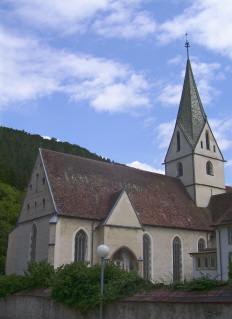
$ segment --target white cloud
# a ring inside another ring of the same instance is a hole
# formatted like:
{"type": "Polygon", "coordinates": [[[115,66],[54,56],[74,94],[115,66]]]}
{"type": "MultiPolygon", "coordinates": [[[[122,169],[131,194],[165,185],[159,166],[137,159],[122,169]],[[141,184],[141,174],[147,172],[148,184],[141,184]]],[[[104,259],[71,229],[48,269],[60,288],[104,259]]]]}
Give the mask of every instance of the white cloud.
{"type": "Polygon", "coordinates": [[[228,163],[224,164],[228,167],[232,167],[232,160],[230,160],[226,162],[228,163]]]}
{"type": "Polygon", "coordinates": [[[86,32],[89,28],[94,32],[108,37],[133,38],[144,37],[154,32],[156,28],[156,24],[154,20],[147,11],[141,10],[142,0],[132,0],[128,1],[124,0],[65,0],[32,0],[4,0],[7,4],[11,3],[11,13],[7,12],[8,21],[12,18],[11,14],[26,25],[31,26],[38,30],[45,29],[62,32],[63,35],[86,32]]]}
{"type": "Polygon", "coordinates": [[[161,93],[157,99],[158,101],[162,102],[165,106],[172,105],[178,105],[180,101],[181,94],[183,85],[179,84],[181,85],[168,84],[163,88],[161,93]]]}
{"type": "Polygon", "coordinates": [[[157,173],[161,174],[165,174],[165,171],[160,169],[157,169],[145,163],[141,163],[137,161],[134,161],[134,162],[126,164],[128,166],[143,170],[157,173]]]}
{"type": "Polygon", "coordinates": [[[185,9],[182,13],[171,20],[167,21],[159,26],[159,32],[158,39],[163,43],[167,43],[176,39],[183,38],[183,27],[191,33],[192,41],[224,55],[226,55],[232,58],[232,26],[231,22],[232,10],[232,2],[227,0],[217,1],[219,0],[193,0],[191,6],[185,9]]]}
{"type": "Polygon", "coordinates": [[[161,149],[162,148],[168,148],[169,145],[171,140],[172,135],[174,130],[175,120],[172,120],[174,121],[159,124],[156,130],[158,133],[157,137],[156,138],[156,142],[158,143],[158,147],[161,149]]]}
{"type": "Polygon", "coordinates": [[[107,37],[132,38],[144,37],[150,34],[153,34],[156,30],[156,23],[148,12],[139,10],[139,1],[116,1],[111,3],[110,9],[108,13],[105,17],[101,17],[95,21],[93,25],[93,29],[98,33],[107,37]]]}
{"type": "Polygon", "coordinates": [[[3,106],[15,102],[23,102],[52,94],[56,92],[61,92],[67,94],[69,98],[76,101],[83,100],[88,100],[92,107],[99,111],[109,111],[111,112],[126,111],[143,106],[149,106],[148,90],[149,85],[143,74],[136,73],[128,65],[105,59],[79,53],[74,54],[64,50],[57,50],[43,45],[37,40],[33,38],[22,38],[3,31],[0,35],[0,42],[2,50],[2,56],[1,73],[4,79],[2,85],[1,100],[3,106]]]}

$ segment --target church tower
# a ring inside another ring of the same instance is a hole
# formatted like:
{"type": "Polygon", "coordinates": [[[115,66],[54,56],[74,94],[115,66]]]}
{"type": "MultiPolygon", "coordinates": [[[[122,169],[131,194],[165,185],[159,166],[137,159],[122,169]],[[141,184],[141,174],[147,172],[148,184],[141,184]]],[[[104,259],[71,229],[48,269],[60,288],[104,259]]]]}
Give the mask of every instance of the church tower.
{"type": "Polygon", "coordinates": [[[186,70],[181,99],[176,122],[173,134],[165,159],[165,174],[171,176],[180,178],[195,203],[199,207],[206,207],[212,195],[223,193],[225,192],[224,170],[224,161],[223,156],[218,146],[208,122],[197,88],[194,78],[188,52],[189,44],[186,40],[187,54],[187,61],[186,70]]]}

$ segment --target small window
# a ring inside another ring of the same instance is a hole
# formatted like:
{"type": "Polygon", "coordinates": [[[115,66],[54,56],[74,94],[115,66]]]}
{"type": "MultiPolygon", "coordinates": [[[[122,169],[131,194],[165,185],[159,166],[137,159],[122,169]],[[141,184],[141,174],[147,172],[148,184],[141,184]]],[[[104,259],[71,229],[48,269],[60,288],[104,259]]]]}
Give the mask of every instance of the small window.
{"type": "Polygon", "coordinates": [[[181,147],[180,146],[180,134],[178,130],[177,135],[177,151],[180,151],[181,147]]]}
{"type": "Polygon", "coordinates": [[[207,130],[206,132],[206,149],[209,150],[210,150],[210,145],[209,138],[209,134],[207,130]]]}
{"type": "Polygon", "coordinates": [[[43,210],[45,207],[45,197],[43,200],[43,210]]]}
{"type": "Polygon", "coordinates": [[[30,183],[30,191],[32,191],[32,185],[30,183]]]}
{"type": "Polygon", "coordinates": [[[201,269],[201,258],[198,257],[197,260],[197,269],[201,269]]]}
{"type": "Polygon", "coordinates": [[[229,244],[232,244],[232,228],[228,229],[229,240],[229,244]]]}
{"type": "Polygon", "coordinates": [[[30,210],[30,205],[28,203],[27,207],[27,211],[29,214],[30,210]]]}
{"type": "Polygon", "coordinates": [[[208,269],[208,258],[204,258],[204,269],[208,269]]]}
{"type": "Polygon", "coordinates": [[[45,177],[43,177],[42,182],[44,186],[45,184],[45,177]]]}
{"type": "Polygon", "coordinates": [[[207,175],[209,175],[213,176],[214,175],[213,166],[213,165],[209,160],[206,164],[206,171],[207,175]]]}
{"type": "Polygon", "coordinates": [[[37,210],[37,202],[34,203],[35,211],[37,210]]]}
{"type": "Polygon", "coordinates": [[[203,150],[203,141],[201,141],[201,147],[203,150]]]}
{"type": "Polygon", "coordinates": [[[210,269],[215,269],[215,258],[214,257],[210,257],[210,269]]]}
{"type": "Polygon", "coordinates": [[[183,166],[181,162],[178,162],[177,165],[176,170],[177,168],[177,177],[183,176],[183,166]]]}
{"type": "Polygon", "coordinates": [[[39,174],[36,174],[36,192],[38,189],[38,184],[39,178],[39,174]]]}
{"type": "Polygon", "coordinates": [[[198,252],[200,252],[204,250],[206,246],[205,241],[203,238],[200,238],[198,242],[198,252]]]}
{"type": "Polygon", "coordinates": [[[216,148],[214,144],[213,148],[214,152],[216,152],[216,148]]]}

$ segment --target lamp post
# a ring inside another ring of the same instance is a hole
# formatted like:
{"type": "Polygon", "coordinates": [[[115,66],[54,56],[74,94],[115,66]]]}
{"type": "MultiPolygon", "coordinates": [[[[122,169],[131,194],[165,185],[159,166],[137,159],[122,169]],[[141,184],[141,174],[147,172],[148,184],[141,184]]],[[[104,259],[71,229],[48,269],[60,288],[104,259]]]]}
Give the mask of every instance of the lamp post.
{"type": "Polygon", "coordinates": [[[109,249],[108,246],[104,245],[101,245],[97,247],[97,254],[101,259],[101,282],[100,291],[101,295],[100,306],[100,319],[102,319],[102,302],[103,292],[104,274],[104,258],[106,258],[107,257],[109,253],[109,249]]]}

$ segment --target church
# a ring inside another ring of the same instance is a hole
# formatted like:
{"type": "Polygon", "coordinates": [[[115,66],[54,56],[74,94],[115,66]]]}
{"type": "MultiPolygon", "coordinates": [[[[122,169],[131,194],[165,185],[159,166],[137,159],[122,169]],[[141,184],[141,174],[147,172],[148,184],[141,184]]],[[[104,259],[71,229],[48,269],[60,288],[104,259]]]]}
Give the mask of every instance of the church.
{"type": "Polygon", "coordinates": [[[198,277],[203,273],[226,281],[232,273],[232,187],[226,187],[224,179],[224,159],[208,122],[197,88],[188,55],[182,94],[174,130],[164,162],[165,166],[165,175],[154,173],[116,164],[102,162],[43,149],[39,149],[18,220],[16,225],[9,235],[6,268],[6,274],[22,274],[29,261],[40,261],[45,259],[56,268],[64,264],[81,260],[93,265],[101,262],[95,250],[103,243],[109,247],[110,252],[108,257],[125,270],[130,271],[137,271],[139,275],[157,281],[162,279],[177,281],[198,277]]]}

